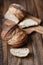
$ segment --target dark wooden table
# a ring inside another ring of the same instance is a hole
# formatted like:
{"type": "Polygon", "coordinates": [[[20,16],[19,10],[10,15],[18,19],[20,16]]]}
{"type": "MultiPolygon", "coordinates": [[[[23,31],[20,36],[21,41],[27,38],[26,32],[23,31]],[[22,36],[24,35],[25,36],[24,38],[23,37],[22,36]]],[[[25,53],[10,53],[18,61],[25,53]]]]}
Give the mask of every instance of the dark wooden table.
{"type": "MultiPolygon", "coordinates": [[[[7,41],[1,41],[1,37],[0,40],[0,65],[43,65],[43,35],[42,35],[38,33],[35,32],[30,35],[29,36],[29,40],[27,45],[25,46],[28,47],[30,49],[31,53],[25,58],[18,58],[11,55],[9,51],[10,49],[9,45],[5,42],[7,41]]],[[[24,7],[25,7],[26,10],[34,16],[40,18],[42,21],[42,25],[43,23],[43,0],[5,0],[3,1],[4,5],[4,8],[2,9],[3,15],[7,10],[8,8],[11,3],[16,3],[20,4],[24,7]]],[[[1,28],[1,24],[2,26],[1,21],[0,23],[0,30],[1,28]]],[[[0,34],[1,34],[1,33],[0,32],[0,34]]],[[[2,21],[1,19],[0,22],[1,20],[2,21]]]]}

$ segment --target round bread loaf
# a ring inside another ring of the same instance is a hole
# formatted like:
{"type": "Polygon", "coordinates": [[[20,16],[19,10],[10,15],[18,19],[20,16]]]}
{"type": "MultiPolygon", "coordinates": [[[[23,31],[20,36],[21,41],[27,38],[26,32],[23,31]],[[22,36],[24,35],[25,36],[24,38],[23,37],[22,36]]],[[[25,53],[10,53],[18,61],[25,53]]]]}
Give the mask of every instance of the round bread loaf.
{"type": "Polygon", "coordinates": [[[27,42],[28,38],[27,33],[21,29],[17,26],[13,29],[12,26],[8,26],[10,27],[7,27],[3,30],[1,35],[3,40],[5,40],[9,43],[8,44],[13,46],[14,47],[19,47],[23,45],[27,42]]]}
{"type": "MultiPolygon", "coordinates": [[[[8,44],[13,46],[13,47],[19,47],[23,45],[27,42],[28,37],[27,35],[26,32],[25,32],[19,28],[16,28],[10,35],[12,35],[10,36],[11,38],[8,40],[8,44]],[[12,36],[12,37],[11,36],[12,36]]],[[[7,35],[8,38],[9,34],[7,35]]]]}

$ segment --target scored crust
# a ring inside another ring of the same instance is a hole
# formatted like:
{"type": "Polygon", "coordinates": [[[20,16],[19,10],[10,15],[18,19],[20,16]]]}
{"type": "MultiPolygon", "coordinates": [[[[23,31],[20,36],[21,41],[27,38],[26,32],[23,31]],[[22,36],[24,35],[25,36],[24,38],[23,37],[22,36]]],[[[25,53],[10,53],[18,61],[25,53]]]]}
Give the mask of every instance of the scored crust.
{"type": "Polygon", "coordinates": [[[13,47],[19,47],[25,44],[27,41],[28,40],[28,37],[27,34],[22,30],[18,28],[16,28],[16,30],[13,31],[11,35],[12,35],[12,38],[8,40],[8,44],[13,46],[13,47]],[[13,34],[13,35],[12,35],[13,34]]]}

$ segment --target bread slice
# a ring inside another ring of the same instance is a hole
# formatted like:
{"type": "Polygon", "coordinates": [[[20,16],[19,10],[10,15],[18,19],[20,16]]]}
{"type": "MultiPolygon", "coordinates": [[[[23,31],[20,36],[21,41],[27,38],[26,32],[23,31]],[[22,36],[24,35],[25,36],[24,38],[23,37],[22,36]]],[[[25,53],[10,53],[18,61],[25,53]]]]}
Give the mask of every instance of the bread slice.
{"type": "Polygon", "coordinates": [[[41,22],[41,20],[35,17],[27,15],[27,16],[24,20],[19,23],[19,26],[22,28],[24,28],[32,26],[36,26],[40,24],[41,22]]]}
{"type": "Polygon", "coordinates": [[[11,47],[10,52],[13,56],[21,57],[25,57],[29,55],[28,54],[30,53],[30,50],[27,48],[12,48],[11,47]]]}

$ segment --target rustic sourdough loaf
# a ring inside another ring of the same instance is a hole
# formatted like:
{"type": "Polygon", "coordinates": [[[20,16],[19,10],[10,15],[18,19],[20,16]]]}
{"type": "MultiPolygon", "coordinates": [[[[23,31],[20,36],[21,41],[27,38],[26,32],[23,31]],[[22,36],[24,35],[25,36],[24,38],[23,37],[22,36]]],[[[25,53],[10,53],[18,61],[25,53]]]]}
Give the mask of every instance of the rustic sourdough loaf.
{"type": "Polygon", "coordinates": [[[4,28],[1,35],[3,40],[5,40],[9,43],[8,44],[13,46],[14,47],[19,47],[23,45],[27,42],[28,38],[28,36],[26,32],[21,29],[17,26],[14,27],[16,28],[12,29],[12,26],[11,26],[9,27],[4,28]]]}
{"type": "MultiPolygon", "coordinates": [[[[28,38],[27,34],[25,33],[27,32],[25,32],[19,28],[15,28],[15,31],[14,29],[12,33],[11,31],[11,35],[12,37],[8,40],[8,44],[13,46],[14,47],[19,47],[23,45],[27,42],[28,38]]],[[[7,38],[9,35],[8,33],[7,38]]]]}

